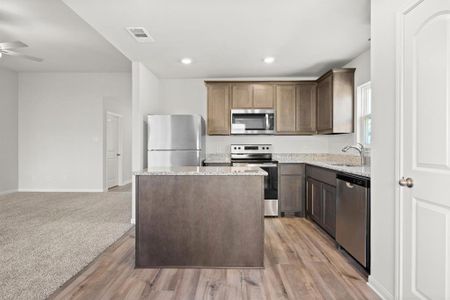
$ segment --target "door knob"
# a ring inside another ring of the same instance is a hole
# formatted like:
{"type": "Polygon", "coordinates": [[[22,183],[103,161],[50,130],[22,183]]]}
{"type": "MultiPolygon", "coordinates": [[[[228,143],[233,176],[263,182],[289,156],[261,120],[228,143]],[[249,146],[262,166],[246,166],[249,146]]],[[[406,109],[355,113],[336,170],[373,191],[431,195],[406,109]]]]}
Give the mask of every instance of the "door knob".
{"type": "Polygon", "coordinates": [[[405,186],[409,188],[412,188],[414,184],[413,179],[408,177],[409,178],[402,177],[399,181],[399,185],[403,187],[405,186]]]}
{"type": "Polygon", "coordinates": [[[118,153],[115,155],[118,156],[118,157],[122,155],[118,153]]]}

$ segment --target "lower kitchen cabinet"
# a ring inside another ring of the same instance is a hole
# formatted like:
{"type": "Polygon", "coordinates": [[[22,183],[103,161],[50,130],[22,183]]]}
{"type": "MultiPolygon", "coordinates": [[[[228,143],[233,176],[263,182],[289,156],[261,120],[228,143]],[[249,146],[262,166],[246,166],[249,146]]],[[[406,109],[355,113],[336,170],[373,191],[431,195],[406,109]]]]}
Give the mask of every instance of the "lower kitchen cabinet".
{"type": "Polygon", "coordinates": [[[282,215],[286,213],[294,213],[299,216],[305,216],[304,201],[305,203],[305,168],[304,164],[280,164],[279,167],[280,171],[279,182],[279,208],[282,215]]]}
{"type": "Polygon", "coordinates": [[[323,219],[322,226],[331,236],[335,237],[336,233],[336,187],[326,184],[322,184],[322,197],[323,215],[323,219]]]}
{"type": "Polygon", "coordinates": [[[281,188],[280,211],[283,213],[288,213],[292,212],[302,214],[303,212],[302,203],[304,199],[304,176],[298,175],[281,175],[280,190],[281,188]]]}
{"type": "Polygon", "coordinates": [[[295,163],[283,163],[279,165],[279,209],[282,216],[286,213],[294,213],[298,216],[307,216],[320,226],[334,238],[336,234],[336,172],[331,170],[312,166],[305,166],[305,164],[295,163]]]}
{"type": "Polygon", "coordinates": [[[313,167],[306,167],[309,168],[315,168],[311,170],[307,170],[308,177],[306,181],[307,190],[306,197],[307,216],[308,216],[332,236],[335,237],[336,231],[336,187],[330,184],[330,178],[332,171],[318,169],[313,167]],[[312,174],[321,174],[316,178],[310,177],[312,174]],[[320,181],[321,180],[329,182],[327,183],[320,181]]]}
{"type": "Polygon", "coordinates": [[[323,215],[322,205],[321,186],[322,184],[319,182],[308,177],[307,182],[307,213],[312,219],[318,223],[322,223],[323,215]]]}

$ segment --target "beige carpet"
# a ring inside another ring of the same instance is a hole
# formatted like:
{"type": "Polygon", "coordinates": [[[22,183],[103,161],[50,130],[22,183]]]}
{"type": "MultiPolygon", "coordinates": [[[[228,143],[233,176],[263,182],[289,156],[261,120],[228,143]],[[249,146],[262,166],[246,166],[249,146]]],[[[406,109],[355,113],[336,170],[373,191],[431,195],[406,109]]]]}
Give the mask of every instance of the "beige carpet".
{"type": "Polygon", "coordinates": [[[0,196],[0,299],[44,299],[65,282],[81,270],[105,249],[119,238],[132,227],[130,223],[131,213],[131,192],[111,192],[109,193],[18,193],[0,196]]]}

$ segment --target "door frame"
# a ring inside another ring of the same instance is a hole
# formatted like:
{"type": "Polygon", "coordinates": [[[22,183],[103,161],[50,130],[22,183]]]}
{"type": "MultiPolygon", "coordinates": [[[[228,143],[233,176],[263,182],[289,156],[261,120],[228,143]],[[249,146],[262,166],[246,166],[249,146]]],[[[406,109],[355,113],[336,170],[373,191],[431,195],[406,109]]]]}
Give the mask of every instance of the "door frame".
{"type": "MultiPolygon", "coordinates": [[[[395,180],[397,181],[403,175],[402,172],[403,167],[402,154],[404,147],[403,142],[403,121],[404,117],[403,113],[404,103],[405,102],[403,90],[404,76],[404,65],[403,60],[404,46],[404,29],[405,17],[415,8],[426,0],[411,0],[396,15],[396,35],[395,46],[396,68],[395,97],[396,101],[395,124],[395,180]]],[[[394,295],[395,299],[403,299],[403,284],[404,280],[402,271],[403,269],[403,250],[404,246],[403,225],[403,194],[399,184],[395,183],[395,242],[394,247],[395,251],[394,258],[394,295]]]]}
{"type": "Polygon", "coordinates": [[[118,185],[120,186],[124,185],[123,178],[123,123],[123,116],[117,113],[109,111],[105,111],[104,124],[105,128],[104,133],[104,149],[103,153],[104,161],[104,190],[107,191],[108,189],[108,177],[107,156],[107,133],[108,129],[107,126],[107,122],[108,116],[116,117],[118,120],[118,152],[121,154],[118,159],[118,185]]]}

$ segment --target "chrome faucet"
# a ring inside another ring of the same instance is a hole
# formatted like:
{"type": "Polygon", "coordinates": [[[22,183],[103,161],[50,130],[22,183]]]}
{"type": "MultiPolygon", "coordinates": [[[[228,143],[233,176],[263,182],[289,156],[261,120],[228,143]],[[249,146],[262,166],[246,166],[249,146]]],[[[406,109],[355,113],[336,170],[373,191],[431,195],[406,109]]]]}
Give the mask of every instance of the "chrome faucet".
{"type": "Polygon", "coordinates": [[[351,149],[354,149],[358,151],[360,156],[360,165],[363,166],[364,166],[364,146],[360,143],[355,144],[357,145],[348,145],[343,148],[342,147],[342,152],[346,152],[351,149]]]}

